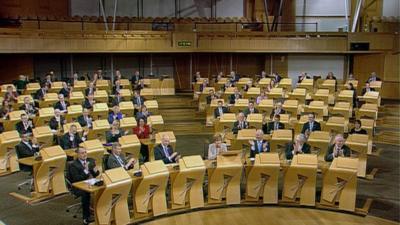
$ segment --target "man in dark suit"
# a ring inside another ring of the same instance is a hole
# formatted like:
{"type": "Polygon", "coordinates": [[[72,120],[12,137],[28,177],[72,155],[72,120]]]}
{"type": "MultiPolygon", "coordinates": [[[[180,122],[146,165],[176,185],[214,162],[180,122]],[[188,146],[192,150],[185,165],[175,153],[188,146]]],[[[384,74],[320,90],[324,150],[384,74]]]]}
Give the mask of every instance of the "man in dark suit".
{"type": "Polygon", "coordinates": [[[294,143],[292,142],[288,143],[286,146],[286,159],[290,160],[292,159],[294,155],[301,154],[310,154],[311,152],[311,147],[310,145],[306,143],[306,138],[304,134],[301,134],[297,135],[294,143]]]}
{"type": "Polygon", "coordinates": [[[70,90],[66,82],[62,82],[62,88],[59,92],[58,94],[64,94],[62,95],[66,98],[69,98],[70,92],[70,90]]]}
{"type": "Polygon", "coordinates": [[[89,85],[89,87],[85,89],[85,96],[87,96],[91,94],[94,95],[94,93],[96,90],[96,88],[93,82],[90,82],[89,85]]]}
{"type": "Polygon", "coordinates": [[[89,114],[89,110],[85,108],[84,107],[82,115],[80,115],[77,119],[77,121],[81,126],[82,127],[92,128],[92,123],[93,119],[92,118],[89,114]]]}
{"type": "Polygon", "coordinates": [[[49,122],[49,126],[51,130],[55,132],[55,131],[62,130],[63,128],[63,126],[66,122],[65,118],[61,115],[61,111],[59,109],[55,109],[54,113],[54,117],[51,118],[49,122]]]}
{"type": "Polygon", "coordinates": [[[132,97],[132,101],[134,105],[134,115],[136,115],[138,111],[139,111],[141,107],[144,103],[145,100],[144,97],[141,96],[139,91],[137,90],[135,91],[134,92],[134,96],[132,97]]]}
{"type": "Polygon", "coordinates": [[[282,78],[278,73],[274,72],[271,77],[271,78],[275,80],[275,83],[279,83],[280,82],[282,78]]]}
{"type": "Polygon", "coordinates": [[[235,72],[236,71],[231,71],[230,74],[230,80],[229,80],[231,84],[235,84],[236,82],[240,80],[240,75],[235,72]]]}
{"type": "Polygon", "coordinates": [[[128,159],[122,154],[122,150],[120,144],[117,142],[116,142],[112,144],[112,151],[108,158],[107,163],[107,169],[111,169],[115,168],[122,167],[126,170],[132,169],[137,161],[133,158],[130,158],[128,159]]]}
{"type": "Polygon", "coordinates": [[[325,161],[329,162],[333,161],[334,158],[341,157],[350,157],[351,155],[351,149],[343,143],[345,143],[345,141],[342,135],[340,134],[339,134],[335,136],[335,144],[329,146],[325,156],[325,161]]]}
{"type": "Polygon", "coordinates": [[[297,81],[298,85],[300,83],[305,79],[310,79],[310,76],[306,75],[308,74],[304,72],[302,72],[300,76],[298,78],[298,83],[297,81]]]}
{"type": "Polygon", "coordinates": [[[123,100],[123,98],[122,98],[120,93],[118,93],[120,92],[116,93],[114,98],[112,99],[111,104],[113,106],[119,106],[119,102],[120,104],[123,100]]]}
{"type": "Polygon", "coordinates": [[[270,115],[271,116],[283,114],[287,113],[286,112],[282,107],[282,103],[281,102],[277,102],[275,105],[275,107],[272,111],[270,115]]]}
{"type": "Polygon", "coordinates": [[[229,111],[227,107],[223,106],[223,101],[219,100],[221,101],[218,101],[218,106],[214,111],[214,116],[215,118],[219,118],[221,116],[225,113],[228,113],[229,111]]]}
{"type": "Polygon", "coordinates": [[[239,91],[237,87],[235,87],[234,92],[231,96],[230,94],[229,101],[230,104],[235,104],[235,103],[237,99],[241,99],[242,97],[242,96],[239,91]]]}
{"type": "Polygon", "coordinates": [[[217,97],[219,96],[215,95],[215,93],[213,89],[211,89],[210,88],[209,93],[206,97],[206,104],[209,105],[210,105],[212,100],[215,99],[219,98],[217,97]]]}
{"type": "Polygon", "coordinates": [[[83,108],[88,109],[92,109],[94,104],[97,102],[94,100],[94,96],[93,94],[89,94],[85,99],[83,104],[83,108]]]}
{"type": "Polygon", "coordinates": [[[237,117],[237,121],[235,121],[233,125],[232,132],[235,134],[237,134],[239,130],[244,129],[248,129],[249,125],[247,121],[245,121],[245,117],[243,113],[241,113],[243,112],[239,113],[237,117]]]}
{"type": "Polygon", "coordinates": [[[43,100],[48,90],[48,89],[45,83],[41,83],[41,88],[38,90],[36,92],[34,96],[35,99],[38,100],[43,100]]]}
{"type": "Polygon", "coordinates": [[[30,104],[30,99],[29,97],[25,97],[24,100],[24,104],[19,107],[20,110],[24,110],[27,115],[32,115],[32,116],[36,114],[38,110],[37,109],[31,102],[30,104]]]}
{"type": "Polygon", "coordinates": [[[248,105],[248,108],[245,108],[243,111],[243,112],[246,118],[249,114],[258,113],[259,113],[259,110],[255,108],[254,103],[253,101],[250,101],[248,105]]]}
{"type": "Polygon", "coordinates": [[[139,81],[144,78],[140,75],[139,71],[135,71],[134,75],[132,76],[131,81],[132,85],[138,85],[139,81]]]}
{"type": "Polygon", "coordinates": [[[33,123],[32,122],[26,114],[21,114],[21,121],[16,124],[16,130],[17,130],[19,134],[27,134],[25,133],[31,134],[34,127],[33,123]]]}
{"type": "Polygon", "coordinates": [[[121,82],[120,80],[116,80],[115,83],[114,87],[113,85],[112,94],[115,95],[117,94],[115,93],[119,93],[122,88],[123,90],[123,85],[122,87],[121,82]]]}
{"type": "Polygon", "coordinates": [[[270,152],[270,147],[268,141],[264,140],[263,137],[263,131],[261,130],[257,130],[256,133],[256,139],[254,140],[250,140],[249,142],[251,146],[250,149],[250,158],[254,158],[256,154],[258,154],[264,152],[270,152]]]}
{"type": "Polygon", "coordinates": [[[161,138],[161,144],[157,145],[154,149],[154,152],[155,160],[161,160],[166,164],[172,163],[176,163],[179,161],[180,157],[179,153],[173,151],[172,147],[169,145],[170,141],[170,139],[168,135],[163,135],[161,138]]]}
{"type": "Polygon", "coordinates": [[[320,123],[316,121],[315,120],[315,114],[313,113],[309,113],[308,116],[308,122],[306,122],[303,126],[301,133],[306,135],[307,137],[308,135],[308,134],[314,131],[320,131],[321,129],[320,123]]]}
{"type": "Polygon", "coordinates": [[[74,149],[80,146],[79,145],[79,144],[86,140],[87,135],[87,131],[84,131],[82,139],[78,134],[76,125],[71,125],[69,131],[65,134],[63,136],[61,142],[61,147],[65,150],[70,149],[74,149]]]}
{"type": "Polygon", "coordinates": [[[63,113],[67,113],[67,108],[70,104],[67,100],[66,102],[63,94],[59,94],[58,97],[59,101],[54,105],[54,109],[58,109],[63,113]]]}
{"type": "Polygon", "coordinates": [[[375,89],[370,87],[370,83],[366,82],[365,85],[365,86],[362,90],[362,91],[361,95],[364,96],[365,94],[366,93],[371,91],[375,91],[375,89]]]}
{"type": "MultiPolygon", "coordinates": [[[[34,137],[33,142],[29,140],[30,135],[26,133],[25,133],[21,135],[21,142],[17,145],[15,147],[18,158],[19,159],[25,158],[27,157],[31,157],[35,155],[35,153],[39,152],[39,144],[38,146],[36,140],[34,137]]],[[[23,164],[19,164],[21,170],[26,171],[32,171],[32,167],[23,164]]]]}
{"type": "MultiPolygon", "coordinates": [[[[68,164],[67,173],[67,179],[72,183],[73,183],[97,177],[100,173],[97,168],[95,160],[87,157],[87,151],[85,148],[79,147],[76,151],[78,158],[70,163],[68,164]]],[[[76,196],[80,196],[81,198],[82,209],[83,221],[84,224],[88,224],[94,221],[90,214],[90,193],[77,189],[73,188],[72,191],[76,196]]]]}
{"type": "Polygon", "coordinates": [[[281,129],[285,129],[284,124],[280,122],[280,116],[279,114],[274,116],[272,114],[271,119],[272,121],[267,123],[263,125],[262,129],[265,135],[266,134],[270,134],[272,131],[281,129]]]}
{"type": "Polygon", "coordinates": [[[381,81],[381,79],[377,76],[376,72],[372,72],[370,77],[368,78],[367,82],[369,83],[370,82],[377,81],[381,81]]]}

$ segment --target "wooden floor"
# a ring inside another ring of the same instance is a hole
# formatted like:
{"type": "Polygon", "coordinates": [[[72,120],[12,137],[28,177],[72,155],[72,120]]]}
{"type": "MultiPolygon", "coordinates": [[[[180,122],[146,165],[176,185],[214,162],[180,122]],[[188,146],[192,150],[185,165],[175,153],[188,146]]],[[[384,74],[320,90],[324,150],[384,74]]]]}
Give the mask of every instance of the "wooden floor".
{"type": "Polygon", "coordinates": [[[304,208],[269,207],[268,207],[235,207],[231,208],[227,208],[207,210],[200,211],[176,215],[158,219],[145,223],[147,225],[203,225],[293,225],[345,225],[389,225],[398,224],[398,223],[370,216],[363,217],[350,214],[329,211],[304,208]]]}

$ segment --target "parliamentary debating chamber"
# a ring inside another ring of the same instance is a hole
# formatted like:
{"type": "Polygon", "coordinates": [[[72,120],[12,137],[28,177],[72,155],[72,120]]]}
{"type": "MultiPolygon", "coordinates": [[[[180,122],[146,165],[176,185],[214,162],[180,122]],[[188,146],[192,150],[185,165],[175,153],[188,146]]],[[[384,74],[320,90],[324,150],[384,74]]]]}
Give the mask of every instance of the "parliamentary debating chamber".
{"type": "Polygon", "coordinates": [[[76,225],[81,224],[104,225],[112,224],[215,225],[223,224],[238,225],[314,225],[391,225],[400,223],[400,84],[399,61],[400,1],[396,0],[68,0],[1,0],[0,8],[0,225],[76,225]]]}

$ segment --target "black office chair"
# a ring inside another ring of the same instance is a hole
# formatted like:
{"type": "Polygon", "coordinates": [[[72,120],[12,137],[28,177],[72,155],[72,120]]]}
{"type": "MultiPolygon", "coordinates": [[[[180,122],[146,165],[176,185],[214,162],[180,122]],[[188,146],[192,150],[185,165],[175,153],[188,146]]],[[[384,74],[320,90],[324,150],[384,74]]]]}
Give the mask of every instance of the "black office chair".
{"type": "MultiPolygon", "coordinates": [[[[22,182],[18,184],[17,185],[18,190],[21,190],[23,186],[29,185],[29,188],[32,189],[33,189],[33,180],[32,171],[32,167],[26,165],[20,164],[19,163],[20,171],[28,174],[28,178],[26,179],[22,182]]],[[[18,159],[20,159],[20,150],[17,145],[15,148],[18,159]]]]}
{"type": "Polygon", "coordinates": [[[102,160],[104,171],[109,169],[107,165],[108,160],[110,156],[109,154],[105,154],[103,158],[103,162],[102,160]]]}
{"type": "MultiPolygon", "coordinates": [[[[66,169],[65,178],[67,188],[69,191],[69,193],[73,198],[75,200],[79,198],[79,196],[75,195],[73,191],[72,181],[71,176],[71,170],[70,172],[71,164],[75,161],[68,161],[66,165],[66,169]]],[[[81,213],[82,207],[81,202],[79,202],[67,206],[66,208],[66,212],[74,211],[73,212],[73,218],[77,218],[78,214],[81,213]]]]}

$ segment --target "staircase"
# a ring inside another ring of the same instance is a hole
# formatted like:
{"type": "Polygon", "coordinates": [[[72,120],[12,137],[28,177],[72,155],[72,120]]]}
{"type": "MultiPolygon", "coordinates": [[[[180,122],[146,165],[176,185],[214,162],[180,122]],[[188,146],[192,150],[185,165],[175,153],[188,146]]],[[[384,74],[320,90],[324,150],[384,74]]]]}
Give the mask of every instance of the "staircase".
{"type": "Polygon", "coordinates": [[[159,114],[163,117],[165,126],[165,130],[172,131],[177,135],[185,135],[208,134],[213,134],[213,127],[206,127],[205,124],[206,119],[205,112],[198,112],[197,101],[193,101],[193,93],[177,93],[176,95],[170,96],[157,96],[158,105],[159,107],[159,114]]]}

